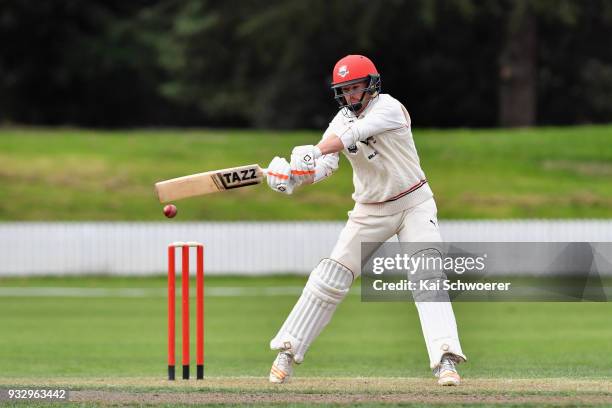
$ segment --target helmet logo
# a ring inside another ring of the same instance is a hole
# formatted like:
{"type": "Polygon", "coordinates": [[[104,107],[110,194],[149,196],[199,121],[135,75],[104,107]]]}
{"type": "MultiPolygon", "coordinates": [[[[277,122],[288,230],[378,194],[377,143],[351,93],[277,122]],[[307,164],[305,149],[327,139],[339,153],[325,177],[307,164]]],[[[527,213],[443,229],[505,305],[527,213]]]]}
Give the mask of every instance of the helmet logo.
{"type": "Polygon", "coordinates": [[[348,69],[346,65],[342,65],[338,70],[338,75],[343,78],[347,76],[349,73],[348,69]]]}

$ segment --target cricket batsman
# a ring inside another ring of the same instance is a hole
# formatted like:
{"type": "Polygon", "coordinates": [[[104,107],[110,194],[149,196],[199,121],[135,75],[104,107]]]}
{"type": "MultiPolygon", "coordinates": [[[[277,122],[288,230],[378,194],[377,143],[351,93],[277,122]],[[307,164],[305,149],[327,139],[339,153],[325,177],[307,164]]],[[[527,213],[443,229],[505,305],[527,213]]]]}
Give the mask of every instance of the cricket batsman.
{"type": "MultiPolygon", "coordinates": [[[[340,108],[317,145],[296,146],[292,151],[290,162],[283,158],[275,157],[268,166],[267,183],[273,190],[290,195],[296,187],[319,182],[330,176],[338,167],[340,151],[344,154],[352,166],[355,204],[331,254],[315,266],[300,297],[270,345],[278,354],[271,368],[269,380],[274,383],[286,383],[292,375],[294,363],[302,363],[309,347],[329,322],[337,307],[347,294],[352,283],[361,273],[361,242],[383,242],[396,235],[400,242],[441,242],[437,219],[437,210],[432,191],[421,167],[411,131],[411,119],[405,107],[390,95],[381,93],[381,81],[379,73],[371,60],[362,55],[348,55],[337,62],[333,70],[332,90],[340,108]]],[[[461,381],[455,366],[466,359],[460,345],[455,318],[450,301],[421,302],[414,296],[428,353],[431,368],[440,385],[458,385],[461,381]]]]}

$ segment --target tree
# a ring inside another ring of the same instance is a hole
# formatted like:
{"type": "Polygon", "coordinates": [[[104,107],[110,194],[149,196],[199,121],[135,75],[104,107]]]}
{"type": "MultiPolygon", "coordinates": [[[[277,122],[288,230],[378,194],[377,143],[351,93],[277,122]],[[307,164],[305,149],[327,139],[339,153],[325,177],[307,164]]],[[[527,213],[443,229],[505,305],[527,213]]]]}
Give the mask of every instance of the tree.
{"type": "Polygon", "coordinates": [[[506,19],[505,40],[500,51],[499,64],[499,125],[504,126],[531,126],[535,124],[536,118],[536,88],[537,66],[536,58],[537,42],[537,20],[529,0],[517,0],[512,3],[512,8],[506,19]]]}

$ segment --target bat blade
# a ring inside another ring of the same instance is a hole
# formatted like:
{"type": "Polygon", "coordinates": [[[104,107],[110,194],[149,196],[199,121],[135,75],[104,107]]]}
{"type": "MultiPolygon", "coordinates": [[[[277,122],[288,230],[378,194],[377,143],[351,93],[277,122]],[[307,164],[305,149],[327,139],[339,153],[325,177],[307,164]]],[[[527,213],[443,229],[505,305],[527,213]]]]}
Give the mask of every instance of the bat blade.
{"type": "Polygon", "coordinates": [[[155,184],[155,189],[160,202],[165,203],[185,198],[192,197],[238,188],[259,184],[264,180],[264,170],[257,164],[249,165],[212,171],[190,175],[159,182],[155,184]]]}

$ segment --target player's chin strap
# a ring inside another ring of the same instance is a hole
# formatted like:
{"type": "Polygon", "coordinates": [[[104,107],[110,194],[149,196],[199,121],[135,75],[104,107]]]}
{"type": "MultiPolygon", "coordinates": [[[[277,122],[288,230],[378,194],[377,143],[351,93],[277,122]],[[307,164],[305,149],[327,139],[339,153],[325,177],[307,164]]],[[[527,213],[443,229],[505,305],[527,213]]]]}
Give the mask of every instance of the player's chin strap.
{"type": "Polygon", "coordinates": [[[364,92],[364,96],[362,96],[361,100],[358,102],[354,104],[349,105],[349,109],[355,114],[361,110],[363,106],[363,99],[365,95],[365,93],[364,92]]]}
{"type": "Polygon", "coordinates": [[[376,92],[372,93],[371,94],[367,89],[365,90],[364,90],[361,97],[359,101],[353,104],[348,104],[348,102],[346,106],[353,114],[357,115],[357,112],[360,112],[364,106],[364,100],[367,93],[370,93],[373,99],[377,94],[376,92]]]}
{"type": "Polygon", "coordinates": [[[276,336],[270,343],[271,349],[276,350],[288,351],[293,355],[295,363],[301,363],[308,348],[312,342],[329,322],[337,306],[344,298],[348,292],[353,280],[353,273],[346,267],[332,259],[323,259],[312,272],[300,298],[276,336]]]}

